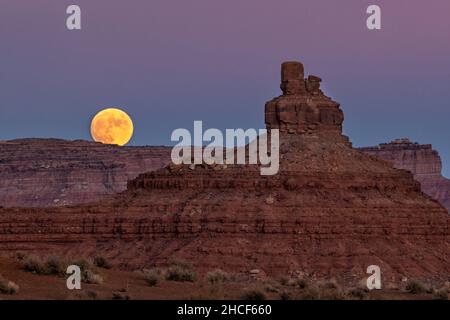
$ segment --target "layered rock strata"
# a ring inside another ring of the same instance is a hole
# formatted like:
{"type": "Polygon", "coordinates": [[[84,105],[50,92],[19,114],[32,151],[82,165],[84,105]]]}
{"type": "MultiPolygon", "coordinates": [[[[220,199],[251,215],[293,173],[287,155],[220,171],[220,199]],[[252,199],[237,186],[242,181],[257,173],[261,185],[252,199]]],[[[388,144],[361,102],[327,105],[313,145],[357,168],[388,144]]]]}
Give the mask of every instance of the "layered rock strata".
{"type": "Polygon", "coordinates": [[[7,207],[44,207],[76,204],[100,200],[105,196],[111,195],[125,190],[127,182],[141,173],[161,168],[170,163],[170,147],[121,147],[84,141],[69,141],[54,139],[23,139],[17,140],[0,142],[0,206],[7,207]]]}
{"type": "Polygon", "coordinates": [[[422,191],[438,201],[450,211],[450,180],[442,176],[442,163],[438,152],[432,148],[432,145],[428,144],[423,145],[411,142],[408,138],[404,138],[395,140],[389,143],[383,143],[377,146],[371,147],[359,148],[359,150],[368,155],[389,161],[397,168],[407,170],[411,172],[416,180],[420,182],[422,191]]]}

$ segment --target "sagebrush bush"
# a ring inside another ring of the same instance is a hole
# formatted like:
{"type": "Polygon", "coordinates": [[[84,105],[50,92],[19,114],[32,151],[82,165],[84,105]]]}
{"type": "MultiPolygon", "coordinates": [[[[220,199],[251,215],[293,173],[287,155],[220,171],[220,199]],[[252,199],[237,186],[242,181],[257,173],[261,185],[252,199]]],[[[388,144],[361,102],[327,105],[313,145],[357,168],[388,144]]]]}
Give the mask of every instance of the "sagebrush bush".
{"type": "Polygon", "coordinates": [[[71,261],[67,259],[57,256],[51,256],[46,259],[45,260],[37,256],[32,255],[26,257],[23,264],[23,268],[27,271],[37,274],[42,275],[55,275],[63,277],[66,276],[67,268],[70,265],[75,265],[79,267],[81,272],[82,278],[82,282],[92,284],[99,284],[103,283],[103,279],[100,275],[96,274],[95,268],[92,263],[87,260],[83,259],[75,261],[71,261]]]}
{"type": "Polygon", "coordinates": [[[13,295],[19,292],[19,286],[13,282],[6,279],[0,276],[0,293],[5,294],[13,295]]]}
{"type": "Polygon", "coordinates": [[[96,274],[91,270],[84,270],[82,274],[82,281],[89,284],[101,284],[103,283],[103,279],[100,275],[96,274]]]}
{"type": "Polygon", "coordinates": [[[67,268],[69,264],[66,260],[62,258],[57,256],[50,256],[45,263],[45,267],[47,275],[48,274],[52,274],[61,276],[65,276],[67,268]]]}
{"type": "Polygon", "coordinates": [[[227,281],[228,281],[230,277],[228,273],[220,269],[217,269],[213,271],[207,273],[205,277],[206,281],[212,285],[222,284],[227,281]]]}
{"type": "Polygon", "coordinates": [[[264,292],[261,290],[257,288],[251,288],[253,289],[248,289],[245,291],[244,292],[241,297],[242,300],[266,300],[266,296],[264,292]]]}
{"type": "Polygon", "coordinates": [[[309,284],[307,280],[302,278],[298,279],[296,283],[297,287],[301,289],[305,289],[307,288],[309,284]]]}
{"type": "Polygon", "coordinates": [[[194,282],[196,279],[196,273],[192,265],[189,263],[181,261],[173,261],[167,269],[166,274],[166,279],[171,281],[190,282],[194,282]]]}
{"type": "Polygon", "coordinates": [[[354,299],[357,299],[362,300],[366,298],[368,294],[368,289],[358,288],[354,288],[348,291],[349,295],[349,296],[354,299]]]}
{"type": "Polygon", "coordinates": [[[115,300],[129,300],[131,299],[130,296],[119,292],[114,292],[112,296],[112,299],[115,300]]]}
{"type": "Polygon", "coordinates": [[[413,294],[422,294],[427,292],[427,289],[425,285],[421,282],[417,280],[409,280],[406,285],[406,291],[413,294]]]}
{"type": "Polygon", "coordinates": [[[280,295],[280,299],[283,300],[290,300],[292,299],[291,294],[287,291],[285,290],[281,292],[280,295]]]}
{"type": "Polygon", "coordinates": [[[303,291],[305,292],[302,292],[301,299],[304,300],[317,300],[321,298],[320,293],[318,289],[310,286],[303,291]]]}
{"type": "Polygon", "coordinates": [[[46,274],[48,273],[47,269],[46,264],[42,259],[36,256],[32,255],[27,257],[26,256],[23,267],[27,271],[32,272],[38,274],[46,274]]]}
{"type": "Polygon", "coordinates": [[[449,294],[448,289],[444,287],[444,288],[439,289],[434,291],[433,296],[434,299],[439,300],[448,300],[449,298],[449,294]]]}
{"type": "Polygon", "coordinates": [[[27,256],[27,254],[21,251],[17,251],[19,252],[16,252],[16,258],[20,260],[24,260],[27,256]]]}
{"type": "Polygon", "coordinates": [[[163,277],[164,275],[163,271],[159,269],[152,269],[148,270],[144,270],[143,273],[143,277],[145,281],[148,285],[152,287],[156,286],[163,277]]]}
{"type": "Polygon", "coordinates": [[[95,269],[93,264],[90,260],[84,259],[78,259],[80,260],[75,260],[71,262],[70,261],[70,265],[75,265],[79,267],[82,272],[89,270],[94,271],[94,269],[95,269]]]}
{"type": "Polygon", "coordinates": [[[98,295],[97,292],[93,291],[87,291],[86,296],[87,294],[87,297],[93,300],[97,300],[98,299],[98,295]]]}
{"type": "Polygon", "coordinates": [[[285,286],[289,285],[289,278],[285,276],[283,276],[278,279],[279,283],[283,286],[285,286]]]}
{"type": "Polygon", "coordinates": [[[39,257],[34,255],[29,256],[25,257],[23,266],[26,271],[32,272],[37,274],[48,275],[61,275],[59,276],[65,275],[68,264],[69,263],[62,258],[57,256],[51,256],[45,260],[39,257]]]}

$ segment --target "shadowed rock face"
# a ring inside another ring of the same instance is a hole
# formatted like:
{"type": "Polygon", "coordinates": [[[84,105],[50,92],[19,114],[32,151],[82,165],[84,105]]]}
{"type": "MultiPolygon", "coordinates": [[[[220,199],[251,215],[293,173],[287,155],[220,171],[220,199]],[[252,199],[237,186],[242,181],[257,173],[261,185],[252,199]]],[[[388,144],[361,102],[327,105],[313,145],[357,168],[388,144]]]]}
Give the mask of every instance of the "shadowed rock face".
{"type": "Polygon", "coordinates": [[[367,156],[352,148],[346,137],[341,134],[342,114],[339,105],[317,92],[317,79],[310,85],[316,89],[310,92],[300,72],[304,67],[296,63],[293,71],[283,65],[285,94],[266,104],[266,121],[269,129],[280,128],[280,172],[273,176],[261,176],[257,165],[197,166],[174,165],[141,175],[129,182],[127,190],[113,198],[95,204],[49,209],[5,209],[0,212],[0,250],[56,251],[91,254],[100,252],[128,269],[164,264],[174,258],[190,260],[202,272],[217,268],[239,273],[258,268],[269,275],[303,274],[315,280],[333,277],[347,283],[359,283],[366,275],[367,266],[375,264],[381,267],[384,285],[399,281],[403,276],[436,280],[448,279],[450,267],[449,217],[445,209],[421,192],[420,186],[409,172],[396,169],[384,161],[367,156]],[[308,100],[311,106],[314,117],[309,117],[308,100]]]}
{"type": "Polygon", "coordinates": [[[407,170],[411,172],[416,180],[420,182],[422,191],[438,201],[450,211],[450,180],[442,176],[442,166],[441,159],[438,152],[432,149],[432,145],[428,144],[424,145],[412,142],[408,139],[398,139],[388,143],[384,143],[374,147],[358,148],[365,154],[386,160],[393,164],[395,168],[407,170]]]}
{"type": "Polygon", "coordinates": [[[170,147],[121,147],[84,141],[67,141],[55,139],[23,139],[17,140],[0,142],[0,206],[7,207],[45,207],[84,203],[93,201],[97,201],[105,196],[114,194],[125,190],[127,181],[136,177],[138,174],[163,167],[170,161],[170,147]]]}

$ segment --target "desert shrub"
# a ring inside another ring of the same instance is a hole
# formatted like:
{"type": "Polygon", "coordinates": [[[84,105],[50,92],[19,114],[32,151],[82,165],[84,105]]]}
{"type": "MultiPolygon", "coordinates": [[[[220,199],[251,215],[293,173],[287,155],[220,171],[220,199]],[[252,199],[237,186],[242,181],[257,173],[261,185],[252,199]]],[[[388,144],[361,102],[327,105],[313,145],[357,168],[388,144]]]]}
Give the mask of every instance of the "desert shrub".
{"type": "Polygon", "coordinates": [[[345,291],[344,291],[339,288],[322,288],[320,289],[319,290],[319,299],[326,300],[343,300],[347,298],[345,291]]]}
{"type": "Polygon", "coordinates": [[[27,257],[26,258],[23,266],[26,271],[32,272],[38,274],[46,274],[48,273],[46,263],[40,258],[36,256],[32,255],[27,257]]]}
{"type": "Polygon", "coordinates": [[[19,252],[16,252],[16,258],[19,260],[24,260],[27,256],[27,254],[21,251],[17,251],[19,252]]]}
{"type": "Polygon", "coordinates": [[[222,284],[227,281],[230,279],[228,278],[230,278],[228,273],[220,269],[217,269],[213,271],[207,273],[205,277],[206,281],[212,285],[222,284]]]}
{"type": "Polygon", "coordinates": [[[94,271],[94,266],[91,261],[84,259],[78,259],[80,260],[75,260],[71,262],[70,261],[70,265],[75,265],[79,267],[82,272],[89,270],[94,271]]]}
{"type": "Polygon", "coordinates": [[[307,293],[308,294],[310,299],[334,300],[341,300],[346,298],[346,294],[335,281],[328,281],[326,282],[319,282],[316,287],[311,290],[307,293]]]}
{"type": "Polygon", "coordinates": [[[356,288],[349,290],[349,296],[354,299],[357,299],[362,300],[366,298],[368,294],[368,289],[359,288],[356,288]]]}
{"type": "Polygon", "coordinates": [[[280,299],[283,300],[290,300],[292,299],[291,294],[287,291],[285,290],[281,292],[280,295],[280,299]]]}
{"type": "Polygon", "coordinates": [[[97,292],[93,291],[87,291],[87,297],[93,300],[97,300],[98,298],[98,296],[97,292]]]}
{"type": "Polygon", "coordinates": [[[67,267],[70,265],[75,265],[79,267],[81,272],[82,278],[82,282],[93,284],[101,284],[103,281],[102,277],[96,273],[95,267],[88,261],[83,259],[72,262],[61,257],[55,256],[51,256],[45,260],[33,255],[26,257],[23,266],[26,271],[32,272],[36,274],[45,275],[51,275],[66,276],[67,267]]]}
{"type": "Polygon", "coordinates": [[[448,300],[449,298],[449,293],[447,288],[440,288],[442,289],[435,290],[433,294],[433,298],[437,300],[448,300]]]}
{"type": "Polygon", "coordinates": [[[308,284],[309,285],[307,280],[302,278],[301,278],[296,281],[296,286],[301,289],[305,289],[308,288],[308,284]]]}
{"type": "Polygon", "coordinates": [[[241,297],[242,300],[266,300],[266,296],[264,292],[261,290],[257,288],[252,288],[254,289],[249,289],[245,291],[241,297]]]}
{"type": "Polygon", "coordinates": [[[89,284],[102,284],[103,282],[103,278],[99,275],[88,269],[82,272],[82,281],[89,284]]]}
{"type": "Polygon", "coordinates": [[[321,283],[320,286],[321,288],[326,289],[339,289],[339,285],[334,281],[326,281],[328,282],[321,283]]]}
{"type": "Polygon", "coordinates": [[[175,261],[171,263],[166,272],[166,279],[172,281],[190,282],[194,282],[196,279],[196,273],[192,265],[186,262],[180,261],[175,261]]]}
{"type": "Polygon", "coordinates": [[[94,257],[94,265],[100,268],[109,269],[113,268],[112,267],[112,263],[106,258],[102,256],[98,256],[94,257]]]}
{"type": "Polygon", "coordinates": [[[159,269],[152,269],[148,270],[145,270],[143,273],[143,277],[145,281],[149,286],[153,287],[157,285],[162,278],[163,276],[163,272],[159,269]]]}
{"type": "Polygon", "coordinates": [[[3,278],[3,277],[0,276],[0,293],[4,294],[8,294],[10,295],[18,293],[19,289],[19,286],[13,282],[3,278]]]}
{"type": "Polygon", "coordinates": [[[316,300],[320,299],[320,293],[318,289],[314,287],[308,287],[302,292],[301,299],[304,300],[316,300]]]}
{"type": "Polygon", "coordinates": [[[67,273],[66,272],[68,265],[67,260],[66,262],[63,258],[56,256],[50,256],[45,263],[46,274],[51,274],[63,276],[67,273]]]}
{"type": "Polygon", "coordinates": [[[279,278],[278,281],[282,286],[287,286],[289,283],[289,278],[285,276],[283,276],[279,278]]]}
{"type": "Polygon", "coordinates": [[[270,283],[266,283],[264,287],[265,291],[271,293],[278,293],[279,291],[279,289],[274,286],[274,285],[270,283]]]}
{"type": "Polygon", "coordinates": [[[114,292],[112,296],[112,299],[115,300],[130,300],[130,296],[119,292],[114,292]]]}
{"type": "Polygon", "coordinates": [[[427,291],[427,289],[425,285],[419,281],[417,280],[409,280],[406,285],[406,291],[413,294],[419,294],[426,293],[427,291]]]}

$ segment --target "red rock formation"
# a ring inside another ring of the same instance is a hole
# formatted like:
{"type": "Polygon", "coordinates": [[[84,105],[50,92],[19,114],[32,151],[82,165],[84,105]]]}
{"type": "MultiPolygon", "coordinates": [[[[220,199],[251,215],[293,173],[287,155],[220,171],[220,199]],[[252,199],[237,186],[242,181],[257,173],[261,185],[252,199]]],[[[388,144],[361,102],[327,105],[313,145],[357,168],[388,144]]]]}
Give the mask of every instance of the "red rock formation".
{"type": "Polygon", "coordinates": [[[19,250],[78,252],[89,254],[101,252],[126,268],[159,265],[175,258],[191,260],[201,272],[218,267],[230,271],[243,272],[258,268],[269,275],[305,274],[312,279],[334,277],[344,282],[359,282],[366,276],[366,268],[373,264],[381,266],[383,284],[400,281],[403,276],[434,280],[447,279],[450,271],[450,218],[444,208],[422,193],[419,185],[407,171],[395,169],[384,161],[367,156],[351,148],[347,138],[341,135],[342,113],[339,106],[321,93],[316,80],[308,85],[299,73],[303,66],[291,63],[283,66],[283,87],[286,94],[266,104],[266,121],[269,129],[280,128],[280,172],[273,176],[261,176],[257,165],[198,166],[172,166],[141,175],[128,183],[128,189],[114,198],[90,205],[47,209],[4,209],[0,211],[0,250],[19,250]]]}
{"type": "Polygon", "coordinates": [[[407,170],[414,174],[415,179],[421,183],[422,191],[441,203],[450,211],[450,180],[442,176],[442,163],[438,152],[432,149],[432,144],[422,145],[417,143],[413,143],[408,139],[396,139],[389,143],[384,143],[374,147],[359,148],[359,150],[368,155],[389,161],[396,168],[407,170]]]}
{"type": "Polygon", "coordinates": [[[45,207],[84,203],[98,200],[107,195],[111,195],[125,190],[127,181],[136,177],[138,174],[163,167],[170,162],[170,147],[121,147],[84,141],[68,141],[53,139],[24,139],[0,142],[0,206],[7,207],[45,207]]]}

